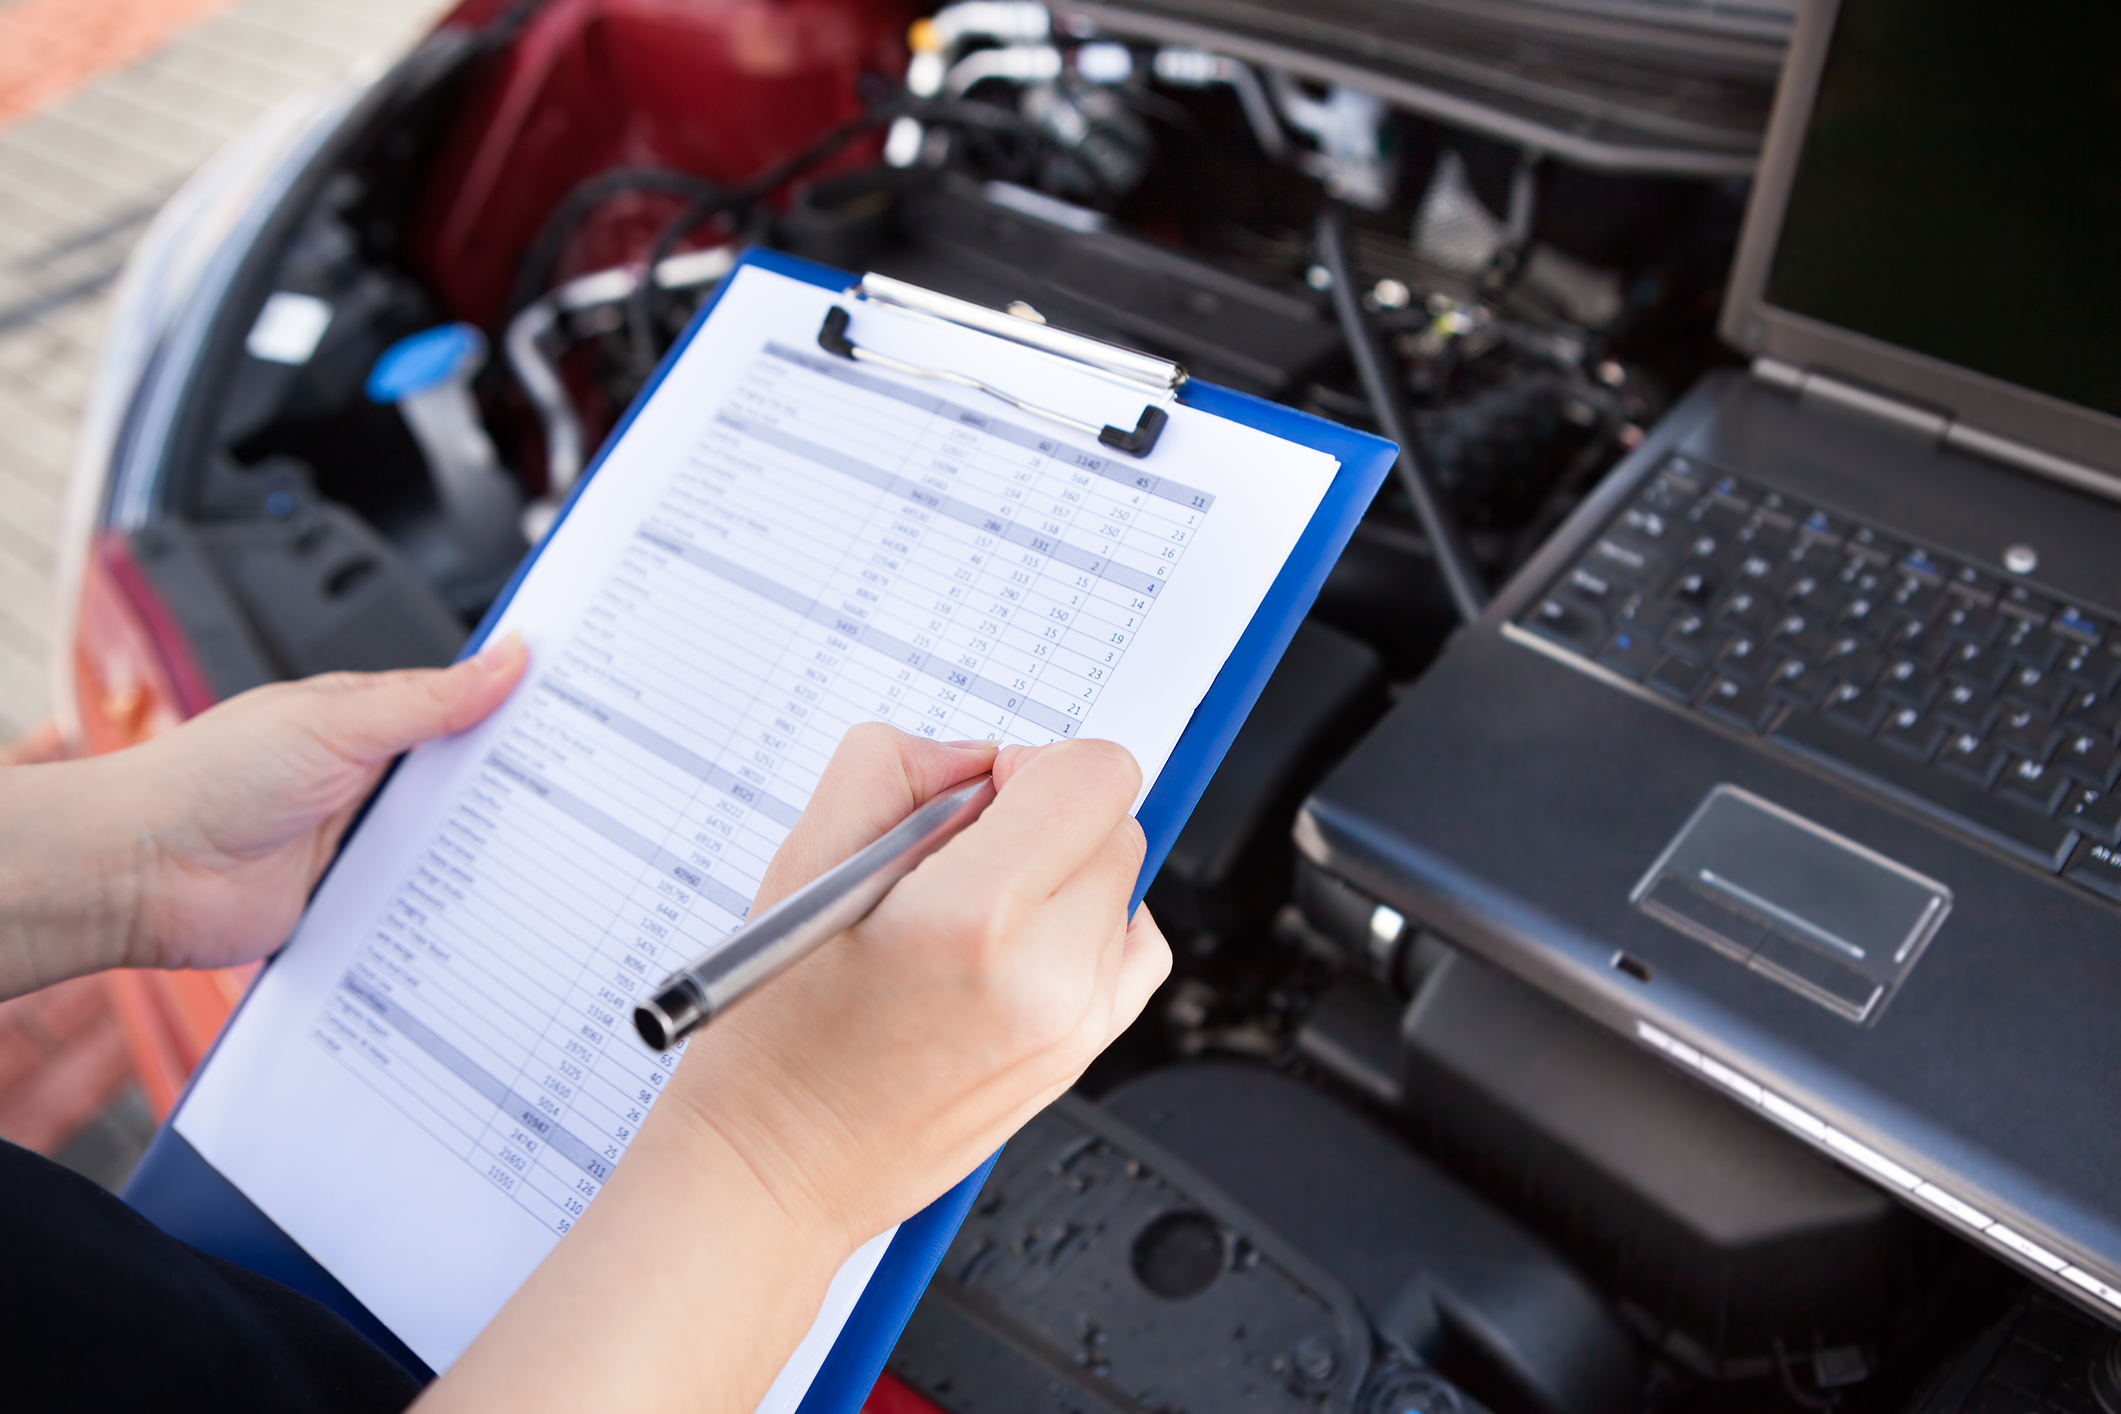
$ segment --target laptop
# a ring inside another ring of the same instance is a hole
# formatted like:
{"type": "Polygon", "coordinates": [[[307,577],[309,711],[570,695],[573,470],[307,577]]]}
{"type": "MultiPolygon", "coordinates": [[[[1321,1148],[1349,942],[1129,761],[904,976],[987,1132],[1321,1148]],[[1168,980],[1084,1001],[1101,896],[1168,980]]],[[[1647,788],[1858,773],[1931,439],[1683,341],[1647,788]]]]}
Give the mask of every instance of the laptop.
{"type": "Polygon", "coordinates": [[[1571,1003],[2110,1321],[2121,1322],[2121,482],[2121,95],[2111,76],[2116,20],[2096,6],[1940,6],[1920,0],[1820,0],[1801,12],[1727,298],[1722,332],[1752,366],[1708,378],[1676,407],[1308,801],[1296,831],[1306,857],[1389,909],[1571,1003]]]}

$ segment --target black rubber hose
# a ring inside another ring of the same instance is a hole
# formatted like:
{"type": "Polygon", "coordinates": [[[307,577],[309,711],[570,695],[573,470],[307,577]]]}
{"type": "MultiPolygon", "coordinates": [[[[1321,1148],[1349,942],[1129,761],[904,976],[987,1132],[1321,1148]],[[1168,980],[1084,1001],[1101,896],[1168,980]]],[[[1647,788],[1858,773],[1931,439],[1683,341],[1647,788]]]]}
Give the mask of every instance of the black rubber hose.
{"type": "MultiPolygon", "coordinates": [[[[739,218],[773,191],[832,157],[849,141],[902,116],[918,116],[932,122],[951,122],[973,127],[1022,132],[1027,128],[1020,116],[979,104],[931,100],[883,104],[828,131],[805,149],[764,172],[733,192],[723,192],[696,178],[698,194],[658,235],[647,256],[643,281],[627,302],[627,322],[631,351],[641,376],[646,377],[662,354],[654,329],[659,293],[652,273],[694,229],[713,216],[726,213],[739,218]]],[[[556,261],[565,237],[588,211],[572,214],[557,241],[540,237],[540,249],[549,245],[551,261],[556,261]]],[[[596,177],[579,189],[606,199],[617,191],[597,188],[596,177]]],[[[617,190],[631,189],[641,183],[629,178],[617,190]]],[[[550,280],[549,264],[533,273],[550,280]]]]}
{"type": "Polygon", "coordinates": [[[1484,609],[1489,595],[1458,524],[1441,499],[1423,461],[1401,393],[1401,385],[1364,310],[1350,252],[1346,216],[1338,206],[1329,206],[1319,219],[1316,240],[1318,259],[1330,278],[1333,305],[1364,391],[1385,436],[1400,448],[1396,469],[1433,553],[1451,602],[1464,623],[1475,622],[1484,609]]]}
{"type": "Polygon", "coordinates": [[[648,251],[640,280],[628,298],[626,313],[631,353],[639,377],[647,378],[664,352],[654,332],[661,296],[655,273],[674,252],[683,239],[712,216],[740,208],[739,199],[726,195],[698,198],[663,228],[648,251]]]}
{"type": "Polygon", "coordinates": [[[544,221],[521,261],[509,307],[510,317],[551,290],[566,244],[585,219],[606,201],[630,192],[650,192],[677,197],[688,201],[712,199],[721,196],[721,188],[696,176],[663,168],[627,167],[603,171],[579,182],[544,221]]]}

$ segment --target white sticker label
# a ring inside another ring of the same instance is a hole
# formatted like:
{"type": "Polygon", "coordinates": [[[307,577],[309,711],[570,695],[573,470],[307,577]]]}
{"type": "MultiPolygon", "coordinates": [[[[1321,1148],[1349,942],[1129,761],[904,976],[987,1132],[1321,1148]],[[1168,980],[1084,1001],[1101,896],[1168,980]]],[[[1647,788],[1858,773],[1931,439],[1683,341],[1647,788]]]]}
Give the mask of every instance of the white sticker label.
{"type": "Polygon", "coordinates": [[[246,350],[253,357],[263,361],[297,366],[307,363],[317,348],[333,317],[333,308],[328,302],[312,296],[283,291],[272,294],[265,303],[246,340],[246,350]]]}

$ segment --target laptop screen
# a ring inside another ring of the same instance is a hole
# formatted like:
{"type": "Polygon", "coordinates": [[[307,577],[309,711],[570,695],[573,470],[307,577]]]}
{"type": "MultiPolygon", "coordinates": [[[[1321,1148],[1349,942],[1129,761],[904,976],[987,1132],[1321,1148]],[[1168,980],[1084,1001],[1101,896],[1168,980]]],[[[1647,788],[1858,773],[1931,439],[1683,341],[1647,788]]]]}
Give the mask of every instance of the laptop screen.
{"type": "Polygon", "coordinates": [[[2021,0],[2013,5],[1940,0],[1842,0],[1767,285],[1767,304],[2110,415],[2121,416],[2121,7],[2110,0],[2021,0]]]}

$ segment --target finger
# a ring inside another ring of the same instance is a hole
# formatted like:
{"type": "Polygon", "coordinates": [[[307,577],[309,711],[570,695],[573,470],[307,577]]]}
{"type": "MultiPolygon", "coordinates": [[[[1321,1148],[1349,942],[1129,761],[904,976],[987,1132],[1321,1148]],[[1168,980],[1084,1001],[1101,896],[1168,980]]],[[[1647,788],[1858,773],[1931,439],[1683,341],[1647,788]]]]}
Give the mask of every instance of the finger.
{"type": "Polygon", "coordinates": [[[1110,926],[1116,932],[1126,924],[1126,905],[1138,881],[1146,849],[1145,835],[1137,821],[1123,815],[1083,865],[1051,895],[1056,908],[1073,911],[1075,916],[1110,926]]]}
{"type": "Polygon", "coordinates": [[[997,754],[993,771],[998,789],[1005,785],[1041,748],[1011,744],[1000,748],[997,754]]]}
{"type": "Polygon", "coordinates": [[[427,740],[461,731],[481,721],[503,702],[522,677],[529,657],[521,636],[512,632],[477,655],[444,670],[410,670],[373,674],[331,674],[301,684],[311,694],[310,723],[318,738],[348,760],[377,765],[427,740]]]}
{"type": "Polygon", "coordinates": [[[1110,741],[1072,740],[1029,751],[1006,753],[1010,760],[997,763],[998,795],[983,817],[937,854],[947,868],[965,871],[972,879],[999,880],[1020,897],[1032,900],[1048,898],[1088,862],[1127,815],[1141,784],[1140,770],[1126,749],[1110,741]]]}
{"type": "Polygon", "coordinates": [[[829,761],[804,812],[775,855],[757,893],[754,910],[775,901],[880,837],[927,800],[955,785],[992,769],[997,747],[991,742],[938,743],[877,722],[850,727],[829,761]]]}
{"type": "Polygon", "coordinates": [[[1045,956],[1038,961],[1072,969],[1091,963],[1096,967],[1095,996],[1106,997],[1116,984],[1121,942],[1128,925],[1127,904],[1139,877],[1144,851],[1143,833],[1134,820],[1124,818],[1081,869],[1054,892],[1044,906],[1039,935],[1053,938],[1056,945],[1042,945],[1045,956]]]}
{"type": "Polygon", "coordinates": [[[1107,1043],[1129,1027],[1143,1012],[1156,991],[1170,975],[1173,965],[1173,952],[1145,903],[1137,909],[1126,930],[1115,988],[1107,1043]]]}

